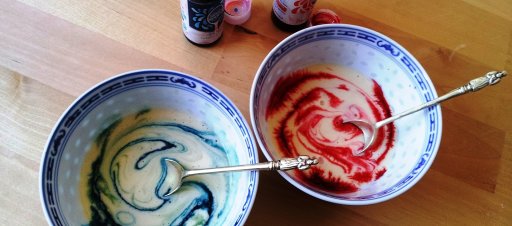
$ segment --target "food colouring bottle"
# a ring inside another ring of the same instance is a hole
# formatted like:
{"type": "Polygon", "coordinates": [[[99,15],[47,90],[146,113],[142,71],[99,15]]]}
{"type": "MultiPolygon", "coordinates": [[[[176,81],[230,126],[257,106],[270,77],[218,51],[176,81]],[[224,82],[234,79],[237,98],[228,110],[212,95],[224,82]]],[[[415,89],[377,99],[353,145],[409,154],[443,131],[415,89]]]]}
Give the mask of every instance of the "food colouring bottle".
{"type": "Polygon", "coordinates": [[[316,0],[274,0],[271,17],[273,22],[276,26],[282,30],[292,32],[297,31],[306,27],[314,5],[316,2],[316,0]]]}
{"type": "Polygon", "coordinates": [[[204,46],[208,46],[214,44],[219,41],[222,35],[223,29],[224,5],[224,0],[180,0],[183,33],[188,40],[195,45],[204,46]]]}

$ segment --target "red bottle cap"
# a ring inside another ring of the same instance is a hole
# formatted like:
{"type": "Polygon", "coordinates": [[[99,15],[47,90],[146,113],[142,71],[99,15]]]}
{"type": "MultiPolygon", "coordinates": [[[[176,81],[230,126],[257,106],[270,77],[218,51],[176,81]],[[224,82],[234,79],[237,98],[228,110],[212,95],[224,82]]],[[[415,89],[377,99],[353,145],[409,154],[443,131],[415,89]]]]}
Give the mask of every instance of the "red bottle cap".
{"type": "Polygon", "coordinates": [[[330,24],[341,23],[341,19],[336,13],[331,10],[327,9],[319,9],[319,10],[312,14],[312,15],[309,20],[309,26],[313,26],[323,24],[330,24]]]}

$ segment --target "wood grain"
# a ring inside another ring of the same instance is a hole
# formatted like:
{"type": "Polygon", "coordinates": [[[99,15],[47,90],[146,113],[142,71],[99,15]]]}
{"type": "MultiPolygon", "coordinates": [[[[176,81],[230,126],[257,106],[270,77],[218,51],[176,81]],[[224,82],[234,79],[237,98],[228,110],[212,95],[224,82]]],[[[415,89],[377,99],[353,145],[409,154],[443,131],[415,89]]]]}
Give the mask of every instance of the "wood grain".
{"type": "Polygon", "coordinates": [[[0,110],[0,139],[5,142],[0,143],[0,179],[0,187],[0,200],[1,206],[0,225],[44,225],[45,221],[39,199],[38,182],[39,178],[39,164],[47,137],[60,115],[73,100],[73,97],[56,90],[25,76],[0,66],[0,110]]]}
{"type": "MultiPolygon", "coordinates": [[[[264,57],[277,43],[290,34],[276,29],[269,20],[272,1],[253,0],[251,19],[240,27],[226,25],[222,40],[212,48],[201,48],[188,43],[181,32],[179,1],[157,0],[90,1],[67,0],[0,0],[0,114],[0,198],[0,225],[47,225],[39,199],[38,178],[40,160],[48,136],[60,116],[76,97],[102,80],[123,72],[145,68],[162,68],[181,71],[200,77],[213,84],[233,100],[249,122],[249,95],[254,75],[264,57]]],[[[439,152],[431,168],[421,181],[404,194],[383,203],[365,206],[345,206],[328,203],[309,196],[292,186],[277,174],[262,172],[256,201],[245,225],[512,225],[512,90],[512,78],[506,78],[499,85],[449,101],[442,106],[443,120],[443,137],[439,152]]],[[[329,8],[341,15],[343,22],[367,27],[391,37],[409,50],[425,68],[441,95],[490,70],[512,70],[512,1],[506,0],[483,1],[479,0],[387,1],[339,1],[318,1],[315,8],[329,8]]]]}

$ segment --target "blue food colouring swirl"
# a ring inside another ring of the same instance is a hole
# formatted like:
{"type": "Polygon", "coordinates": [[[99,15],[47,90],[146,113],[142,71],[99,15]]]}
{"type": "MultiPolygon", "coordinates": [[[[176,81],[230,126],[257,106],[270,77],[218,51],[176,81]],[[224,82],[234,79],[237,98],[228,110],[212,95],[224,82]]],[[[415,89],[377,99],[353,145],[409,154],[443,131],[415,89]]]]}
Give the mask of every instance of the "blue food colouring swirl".
{"type": "Polygon", "coordinates": [[[218,224],[226,219],[226,210],[232,206],[233,198],[229,194],[235,192],[229,185],[237,178],[227,174],[214,174],[189,177],[184,180],[181,188],[171,196],[163,196],[170,188],[169,177],[165,160],[172,159],[179,161],[185,168],[201,168],[223,166],[228,165],[228,156],[219,141],[216,133],[209,131],[205,125],[201,126],[182,113],[163,110],[151,110],[147,109],[134,115],[127,116],[112,123],[98,135],[92,149],[88,154],[91,164],[84,166],[82,180],[86,180],[87,187],[84,195],[86,200],[84,208],[90,217],[89,225],[181,225],[188,224],[199,225],[218,224]]]}

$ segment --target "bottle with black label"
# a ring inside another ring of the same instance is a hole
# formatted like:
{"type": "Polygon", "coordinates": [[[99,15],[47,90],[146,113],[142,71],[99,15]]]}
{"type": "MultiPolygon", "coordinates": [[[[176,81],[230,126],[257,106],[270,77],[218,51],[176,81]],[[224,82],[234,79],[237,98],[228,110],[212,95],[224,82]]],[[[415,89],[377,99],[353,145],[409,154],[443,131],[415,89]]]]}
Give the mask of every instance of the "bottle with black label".
{"type": "Polygon", "coordinates": [[[224,0],[180,0],[183,33],[187,39],[192,43],[201,46],[208,46],[214,44],[219,41],[222,35],[223,29],[224,5],[224,0]]]}
{"type": "Polygon", "coordinates": [[[280,29],[285,31],[294,32],[304,28],[307,26],[309,18],[313,9],[316,0],[274,0],[271,17],[274,24],[280,29]]]}

